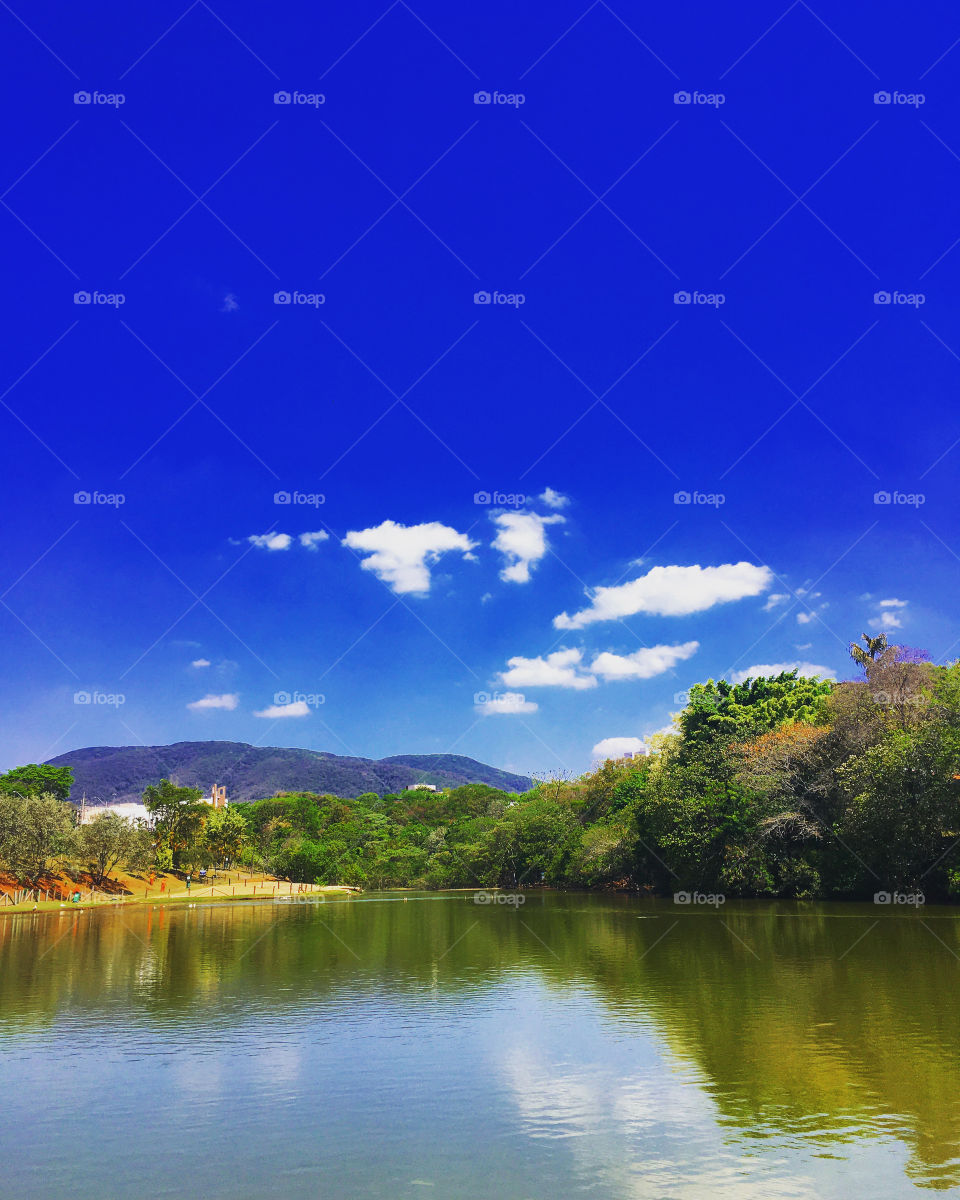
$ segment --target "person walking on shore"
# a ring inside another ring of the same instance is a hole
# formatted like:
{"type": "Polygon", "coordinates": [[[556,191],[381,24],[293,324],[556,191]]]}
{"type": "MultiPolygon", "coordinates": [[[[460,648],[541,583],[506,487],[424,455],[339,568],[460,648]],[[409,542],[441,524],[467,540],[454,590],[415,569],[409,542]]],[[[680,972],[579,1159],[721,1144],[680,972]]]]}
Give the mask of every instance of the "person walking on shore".
{"type": "Polygon", "coordinates": [[[186,888],[187,892],[189,892],[191,887],[192,878],[191,874],[187,873],[185,880],[186,888]]]}

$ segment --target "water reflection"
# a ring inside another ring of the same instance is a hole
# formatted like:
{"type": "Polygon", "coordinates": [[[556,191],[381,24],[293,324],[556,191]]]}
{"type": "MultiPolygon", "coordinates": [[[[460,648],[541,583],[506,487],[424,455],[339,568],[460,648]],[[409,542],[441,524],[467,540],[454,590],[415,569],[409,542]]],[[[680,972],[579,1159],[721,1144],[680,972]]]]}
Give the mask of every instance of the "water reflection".
{"type": "MultiPolygon", "coordinates": [[[[902,1195],[917,1185],[943,1190],[960,1184],[960,1015],[953,998],[960,961],[960,927],[952,909],[879,916],[873,906],[746,904],[703,913],[633,898],[547,894],[530,896],[521,908],[475,906],[469,896],[369,897],[347,902],[220,905],[10,917],[0,921],[0,1086],[41,1074],[54,1055],[99,1054],[122,1082],[135,1060],[148,1090],[176,1096],[196,1123],[240,1089],[264,1102],[313,1110],[317,1080],[335,1076],[352,1097],[324,1118],[339,1131],[340,1147],[316,1148],[316,1130],[300,1131],[312,1150],[297,1172],[288,1160],[300,1117],[283,1116],[285,1188],[290,1195],[314,1194],[321,1159],[341,1189],[364,1195],[423,1193],[423,1162],[435,1162],[443,1148],[429,1138],[430,1119],[442,1121],[458,1154],[457,1184],[443,1195],[540,1195],[530,1187],[553,1178],[553,1196],[591,1187],[608,1196],[727,1196],[902,1195]],[[855,1167],[863,1192],[852,1189],[847,1172],[855,1167]],[[488,1153],[470,1150],[480,1130],[488,1153]]],[[[205,1184],[210,1196],[241,1195],[213,1176],[205,1184]]],[[[269,1161],[273,1128],[252,1126],[269,1161]]],[[[49,1161],[52,1197],[60,1169],[70,1176],[70,1163],[49,1161]]],[[[134,1119],[121,1101],[113,1112],[121,1129],[134,1119]]]]}

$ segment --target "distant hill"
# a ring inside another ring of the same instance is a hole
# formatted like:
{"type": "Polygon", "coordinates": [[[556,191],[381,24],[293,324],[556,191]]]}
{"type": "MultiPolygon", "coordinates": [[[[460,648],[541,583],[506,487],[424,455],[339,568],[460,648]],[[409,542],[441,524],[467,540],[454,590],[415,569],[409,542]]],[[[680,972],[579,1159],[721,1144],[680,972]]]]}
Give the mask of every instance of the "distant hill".
{"type": "Polygon", "coordinates": [[[399,791],[413,783],[430,783],[442,788],[480,782],[509,792],[525,792],[531,785],[531,780],[456,754],[399,755],[379,760],[337,755],[303,749],[263,747],[224,741],[178,742],[170,746],[90,747],[71,751],[49,760],[52,765],[73,767],[74,784],[70,799],[78,801],[85,792],[89,800],[108,802],[139,801],[145,788],[164,778],[208,791],[212,783],[226,785],[228,800],[245,802],[272,796],[278,792],[307,791],[353,797],[370,791],[380,794],[399,791]]]}

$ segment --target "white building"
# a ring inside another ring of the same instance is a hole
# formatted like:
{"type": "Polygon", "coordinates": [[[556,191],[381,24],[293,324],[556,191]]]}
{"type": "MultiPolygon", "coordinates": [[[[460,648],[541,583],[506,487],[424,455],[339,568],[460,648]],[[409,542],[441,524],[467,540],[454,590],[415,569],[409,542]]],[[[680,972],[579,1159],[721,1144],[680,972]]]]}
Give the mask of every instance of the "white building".
{"type": "Polygon", "coordinates": [[[79,824],[86,825],[91,823],[100,816],[109,813],[114,813],[128,820],[142,820],[149,824],[153,824],[153,818],[142,803],[130,802],[122,802],[107,804],[90,804],[83,801],[79,807],[79,824]]]}
{"type": "MultiPolygon", "coordinates": [[[[84,825],[89,824],[99,816],[108,813],[114,813],[128,820],[144,820],[148,825],[153,825],[153,818],[141,802],[121,802],[102,804],[89,804],[84,797],[79,806],[79,824],[84,825]]],[[[200,796],[200,802],[210,805],[214,808],[225,808],[228,804],[225,786],[212,784],[209,794],[200,796]]]]}

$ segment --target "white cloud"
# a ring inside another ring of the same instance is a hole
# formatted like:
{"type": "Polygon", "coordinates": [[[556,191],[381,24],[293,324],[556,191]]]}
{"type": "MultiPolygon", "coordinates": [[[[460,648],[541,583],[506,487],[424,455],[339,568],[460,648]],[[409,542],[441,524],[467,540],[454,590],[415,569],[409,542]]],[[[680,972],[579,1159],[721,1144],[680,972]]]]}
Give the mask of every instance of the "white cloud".
{"type": "Polygon", "coordinates": [[[634,755],[647,753],[646,743],[638,737],[610,737],[603,739],[593,746],[592,753],[593,759],[602,760],[622,758],[628,754],[634,755]]]}
{"type": "Polygon", "coordinates": [[[209,694],[198,700],[187,704],[188,709],[195,710],[220,709],[232,711],[237,708],[239,698],[238,694],[225,694],[219,695],[209,694]]]}
{"type": "Polygon", "coordinates": [[[285,550],[289,548],[292,543],[291,535],[284,533],[269,533],[261,535],[250,535],[246,540],[256,547],[272,551],[285,550]]]}
{"type": "Polygon", "coordinates": [[[812,641],[811,643],[799,644],[795,644],[795,649],[800,652],[802,652],[811,649],[813,645],[812,641]]]}
{"type": "Polygon", "coordinates": [[[564,612],[553,619],[554,627],[562,629],[577,629],[597,621],[617,619],[639,613],[666,616],[681,616],[704,611],[718,604],[757,595],[769,589],[773,576],[769,568],[742,562],[713,567],[689,566],[654,567],[645,575],[626,584],[596,588],[590,607],[571,616],[564,612]]]}
{"type": "Polygon", "coordinates": [[[883,631],[902,627],[902,622],[899,616],[895,613],[888,610],[880,613],[878,617],[868,622],[869,626],[874,629],[883,631]]]}
{"type": "Polygon", "coordinates": [[[205,668],[211,666],[211,661],[205,658],[199,658],[192,661],[190,665],[194,668],[205,668]]]}
{"type": "Polygon", "coordinates": [[[505,581],[524,583],[529,582],[531,569],[545,554],[548,547],[545,526],[564,522],[565,518],[559,515],[543,517],[533,513],[517,512],[498,512],[491,517],[499,532],[491,545],[504,556],[506,563],[500,573],[500,578],[505,581]]]}
{"type": "Polygon", "coordinates": [[[508,669],[499,675],[507,686],[528,687],[554,686],[583,690],[597,686],[596,676],[582,672],[582,651],[576,648],[559,650],[544,657],[528,658],[516,655],[508,660],[508,669]]]}
{"type": "Polygon", "coordinates": [[[273,704],[262,710],[254,711],[253,715],[258,718],[273,719],[305,717],[311,713],[307,703],[303,699],[285,704],[273,704]]]}
{"type": "Polygon", "coordinates": [[[735,684],[742,683],[748,678],[768,677],[795,670],[800,677],[808,678],[814,676],[832,680],[836,678],[835,673],[831,668],[803,661],[757,664],[731,674],[730,681],[735,684]]]}
{"type": "Polygon", "coordinates": [[[677,645],[660,645],[641,649],[625,657],[605,651],[595,657],[589,667],[590,672],[607,680],[636,679],[648,679],[661,674],[673,667],[676,663],[690,658],[699,648],[697,640],[677,645]]]}
{"type": "Polygon", "coordinates": [[[372,571],[397,594],[417,593],[424,594],[430,591],[431,579],[428,565],[437,561],[442,553],[458,550],[465,558],[476,544],[465,535],[439,522],[431,522],[408,527],[387,519],[378,526],[359,531],[349,531],[342,543],[350,548],[368,553],[361,563],[363,569],[372,571]]]}
{"type": "Polygon", "coordinates": [[[901,617],[906,614],[902,611],[907,608],[908,602],[892,597],[891,598],[881,599],[878,603],[880,611],[876,616],[867,623],[869,627],[878,631],[886,631],[903,627],[901,617]]]}
{"type": "Polygon", "coordinates": [[[514,692],[503,692],[484,697],[475,704],[475,710],[485,716],[492,715],[507,715],[536,712],[539,706],[535,702],[527,700],[522,694],[514,692]]]}
{"type": "Polygon", "coordinates": [[[815,620],[816,614],[808,612],[797,612],[797,623],[805,626],[815,620]]]}
{"type": "Polygon", "coordinates": [[[570,498],[548,486],[538,498],[543,504],[552,509],[561,509],[567,507],[570,502],[570,498]]]}
{"type": "Polygon", "coordinates": [[[789,599],[789,594],[774,593],[769,596],[763,609],[766,613],[789,599]]]}
{"type": "Polygon", "coordinates": [[[319,544],[329,539],[329,533],[324,530],[312,532],[305,532],[298,535],[299,544],[304,547],[311,550],[315,550],[319,544]]]}

